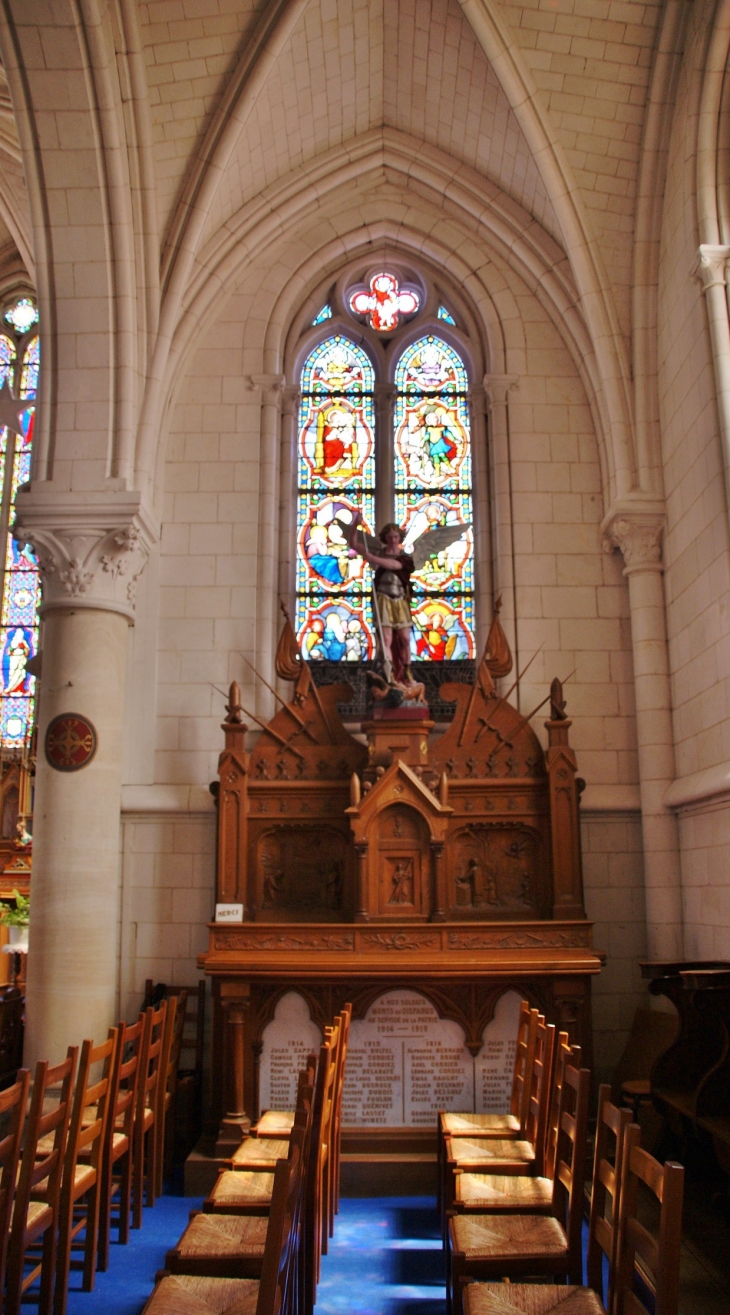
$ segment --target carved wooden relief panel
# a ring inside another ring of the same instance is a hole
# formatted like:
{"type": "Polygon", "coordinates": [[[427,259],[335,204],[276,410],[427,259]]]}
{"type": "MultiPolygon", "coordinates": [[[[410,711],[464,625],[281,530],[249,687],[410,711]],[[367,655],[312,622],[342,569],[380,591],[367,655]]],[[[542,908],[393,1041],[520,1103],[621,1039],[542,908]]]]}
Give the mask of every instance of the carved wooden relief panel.
{"type": "Polygon", "coordinates": [[[348,839],[342,830],[313,823],[278,823],[261,831],[257,840],[255,871],[255,901],[258,921],[291,921],[293,915],[314,920],[344,920],[349,904],[347,878],[350,865],[348,839]]]}
{"type": "Polygon", "coordinates": [[[429,829],[423,818],[413,809],[403,805],[397,805],[386,808],[378,815],[376,823],[376,841],[378,884],[378,912],[389,917],[397,917],[403,914],[425,916],[428,912],[429,850],[429,829]]]}
{"type": "Polygon", "coordinates": [[[452,832],[448,838],[451,860],[449,913],[458,918],[535,917],[542,905],[541,889],[545,865],[542,838],[534,828],[521,824],[511,826],[501,823],[477,822],[452,832]]]}

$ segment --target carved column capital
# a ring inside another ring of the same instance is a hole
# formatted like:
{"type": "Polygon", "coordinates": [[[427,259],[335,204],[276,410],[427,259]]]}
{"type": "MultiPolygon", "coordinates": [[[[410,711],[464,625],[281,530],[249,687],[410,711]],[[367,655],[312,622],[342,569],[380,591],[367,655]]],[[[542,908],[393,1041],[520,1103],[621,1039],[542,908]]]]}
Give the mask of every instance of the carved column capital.
{"type": "Polygon", "coordinates": [[[716,286],[725,287],[726,281],[728,261],[730,260],[730,246],[707,244],[701,244],[698,251],[699,262],[698,273],[705,292],[716,286]]]}
{"type": "Polygon", "coordinates": [[[610,552],[617,548],[621,551],[625,563],[623,572],[625,576],[641,571],[662,572],[664,568],[662,558],[662,538],[665,522],[664,510],[632,510],[618,508],[603,521],[604,551],[610,552]]]}
{"type": "Polygon", "coordinates": [[[270,405],[280,408],[282,404],[286,381],[284,375],[268,373],[248,375],[248,387],[251,392],[259,390],[260,400],[263,405],[270,405]]]}
{"type": "Polygon", "coordinates": [[[59,494],[45,487],[32,485],[18,492],[13,535],[20,544],[30,544],[38,560],[43,584],[41,613],[60,608],[108,610],[121,613],[131,624],[134,620],[137,582],[146,564],[151,547],[158,537],[158,527],[141,503],[137,492],[98,492],[59,494]]]}
{"type": "Polygon", "coordinates": [[[515,375],[503,374],[485,374],[483,381],[484,389],[489,400],[490,406],[501,405],[506,405],[510,390],[519,387],[519,377],[515,375]]]}
{"type": "Polygon", "coordinates": [[[296,414],[301,398],[301,391],[299,387],[295,385],[283,386],[281,397],[281,407],[282,415],[289,416],[296,414]]]}

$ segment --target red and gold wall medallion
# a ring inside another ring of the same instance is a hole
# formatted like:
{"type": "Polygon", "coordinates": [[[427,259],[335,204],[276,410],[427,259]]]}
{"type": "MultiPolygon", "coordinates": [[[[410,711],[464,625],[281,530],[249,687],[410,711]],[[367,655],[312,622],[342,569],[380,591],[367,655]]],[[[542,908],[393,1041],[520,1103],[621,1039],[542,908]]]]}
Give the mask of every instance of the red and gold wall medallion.
{"type": "Polygon", "coordinates": [[[45,757],[50,766],[56,770],[64,772],[76,771],[88,765],[94,756],[97,748],[97,736],[93,724],[86,718],[78,714],[67,713],[57,716],[49,723],[45,738],[45,757]]]}

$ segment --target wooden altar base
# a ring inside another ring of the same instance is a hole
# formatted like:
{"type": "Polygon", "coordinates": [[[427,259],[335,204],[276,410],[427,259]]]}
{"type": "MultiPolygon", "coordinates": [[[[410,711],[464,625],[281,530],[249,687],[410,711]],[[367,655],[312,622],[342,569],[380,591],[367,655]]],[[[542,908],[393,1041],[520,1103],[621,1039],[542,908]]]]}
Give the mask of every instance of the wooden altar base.
{"type": "MultiPolygon", "coordinates": [[[[341,1195],[347,1197],[422,1195],[436,1195],[438,1186],[436,1133],[426,1129],[406,1128],[370,1129],[342,1127],[341,1195]]],[[[184,1195],[190,1197],[208,1196],[221,1169],[228,1166],[224,1158],[215,1154],[215,1136],[209,1135],[201,1138],[185,1161],[184,1174],[184,1195]]]]}
{"type": "MultiPolygon", "coordinates": [[[[591,1066],[590,979],[601,970],[604,955],[592,948],[592,924],[586,921],[413,924],[399,922],[366,924],[209,924],[209,951],[199,957],[199,965],[213,980],[213,1072],[223,1079],[214,1082],[213,1122],[220,1128],[215,1154],[229,1156],[259,1112],[259,1064],[265,1031],[282,996],[294,990],[306,1001],[312,1019],[322,1031],[347,1000],[353,1003],[353,1019],[364,1019],[372,1003],[387,990],[414,990],[433,1005],[439,1017],[458,1022],[472,1056],[481,1051],[484,1029],[492,1019],[499,999],[508,989],[521,993],[583,1049],[584,1063],[591,1066]]],[[[361,1127],[347,1131],[357,1142],[343,1151],[375,1169],[378,1156],[384,1173],[397,1136],[392,1129],[361,1127]]],[[[409,1157],[433,1154],[431,1145],[421,1145],[420,1129],[408,1128],[409,1157]]]]}

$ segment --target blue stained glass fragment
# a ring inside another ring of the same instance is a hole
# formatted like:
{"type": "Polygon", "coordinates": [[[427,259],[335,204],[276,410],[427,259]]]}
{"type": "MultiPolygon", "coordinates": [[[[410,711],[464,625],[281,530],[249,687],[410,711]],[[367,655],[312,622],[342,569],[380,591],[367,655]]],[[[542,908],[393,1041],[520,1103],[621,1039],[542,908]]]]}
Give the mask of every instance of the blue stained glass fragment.
{"type": "Polygon", "coordinates": [[[312,325],[316,326],[324,322],[332,317],[332,310],[329,304],[325,304],[312,321],[312,325]]]}
{"type": "Polygon", "coordinates": [[[456,326],[456,321],[445,306],[441,305],[438,309],[437,315],[439,319],[452,326],[456,326]]]}

